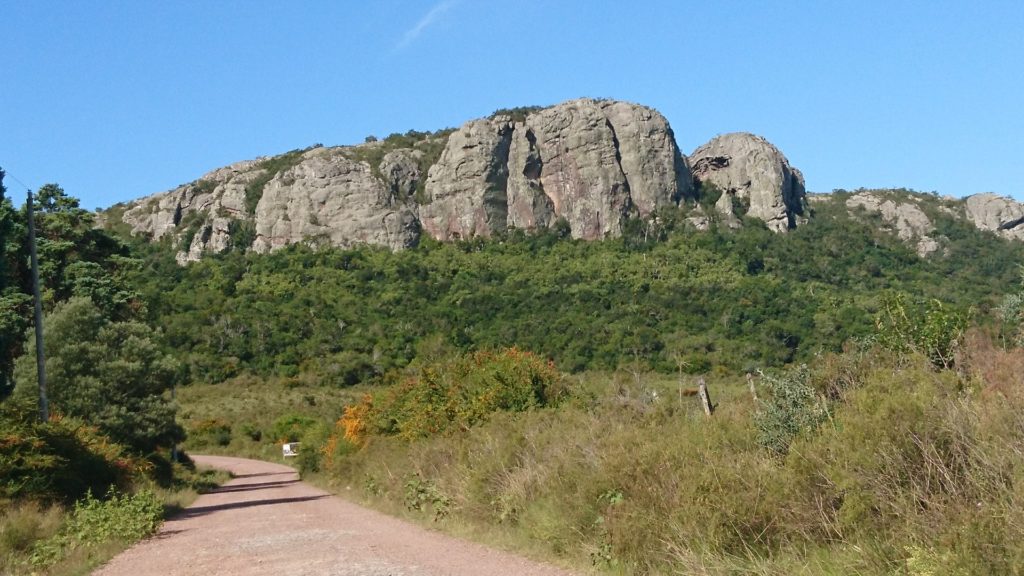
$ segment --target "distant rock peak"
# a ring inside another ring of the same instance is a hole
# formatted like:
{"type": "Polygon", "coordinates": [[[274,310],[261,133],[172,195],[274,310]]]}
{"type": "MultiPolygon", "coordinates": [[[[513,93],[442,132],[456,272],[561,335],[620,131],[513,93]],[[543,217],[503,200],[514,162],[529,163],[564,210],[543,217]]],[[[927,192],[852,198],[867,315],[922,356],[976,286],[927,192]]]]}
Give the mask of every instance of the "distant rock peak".
{"type": "Polygon", "coordinates": [[[724,193],[717,206],[720,212],[732,214],[731,200],[737,198],[749,202],[747,215],[764,221],[771,231],[782,232],[796,227],[805,212],[805,186],[802,173],[790,165],[788,160],[777,148],[762,137],[748,133],[738,132],[718,136],[695,150],[689,157],[694,179],[699,182],[713,184],[724,193]]]}
{"type": "MultiPolygon", "coordinates": [[[[590,240],[618,236],[626,219],[650,217],[658,210],[695,197],[694,185],[708,180],[724,190],[730,198],[720,202],[719,217],[734,226],[740,223],[731,203],[735,197],[750,205],[746,215],[764,220],[770,229],[781,232],[795,227],[804,213],[804,178],[775,147],[759,136],[743,133],[722,135],[696,150],[689,159],[680,152],[668,121],[654,109],[627,102],[582,98],[551,106],[504,110],[449,131],[434,133],[409,132],[355,146],[298,150],[278,156],[240,162],[211,171],[194,182],[130,203],[121,219],[136,233],[159,239],[171,233],[179,242],[178,261],[184,263],[237,246],[264,253],[297,242],[320,243],[343,247],[372,243],[396,250],[415,245],[423,233],[441,241],[491,236],[509,229],[541,230],[565,220],[573,237],[590,240]]],[[[711,223],[711,214],[699,210],[693,223],[702,227],[711,223]]]]}

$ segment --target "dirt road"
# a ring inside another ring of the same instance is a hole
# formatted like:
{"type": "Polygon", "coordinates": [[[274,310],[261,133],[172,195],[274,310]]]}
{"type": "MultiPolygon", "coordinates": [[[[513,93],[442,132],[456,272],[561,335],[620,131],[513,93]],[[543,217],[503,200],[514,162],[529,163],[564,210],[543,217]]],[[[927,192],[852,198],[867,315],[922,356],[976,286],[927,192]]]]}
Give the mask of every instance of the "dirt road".
{"type": "Polygon", "coordinates": [[[208,576],[231,575],[318,576],[507,575],[568,576],[568,572],[476,544],[455,539],[341,500],[298,480],[295,470],[278,464],[229,457],[195,456],[197,464],[230,470],[236,477],[213,493],[203,495],[179,516],[165,523],[158,534],[123,553],[93,574],[101,576],[208,576]]]}

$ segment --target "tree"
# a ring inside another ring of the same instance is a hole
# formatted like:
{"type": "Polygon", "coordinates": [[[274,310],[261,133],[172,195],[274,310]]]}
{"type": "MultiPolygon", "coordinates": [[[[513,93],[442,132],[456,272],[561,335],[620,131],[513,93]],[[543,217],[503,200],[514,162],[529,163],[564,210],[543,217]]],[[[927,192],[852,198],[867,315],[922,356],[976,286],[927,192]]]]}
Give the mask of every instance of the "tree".
{"type": "MultiPolygon", "coordinates": [[[[174,418],[176,408],[163,394],[181,378],[180,364],[162,352],[159,343],[160,333],[137,321],[114,321],[105,316],[99,307],[88,298],[75,297],[57,306],[44,320],[46,363],[49,396],[54,412],[76,417],[96,426],[113,440],[144,453],[182,440],[185,434],[174,418]]],[[[15,366],[18,379],[17,395],[33,393],[36,381],[32,358],[21,357],[15,366]]]]}
{"type": "Polygon", "coordinates": [[[6,397],[14,386],[11,379],[14,358],[21,349],[21,337],[28,324],[28,310],[29,300],[26,294],[19,292],[19,278],[16,264],[21,245],[17,240],[20,224],[18,216],[6,194],[6,189],[3,184],[5,172],[0,168],[0,399],[6,397]]]}
{"type": "MultiPolygon", "coordinates": [[[[92,262],[98,264],[100,272],[110,277],[128,254],[127,247],[107,232],[94,227],[94,216],[88,211],[80,207],[78,199],[67,195],[61,187],[55,184],[46,184],[39,189],[37,195],[37,232],[41,282],[45,290],[44,304],[47,308],[76,294],[74,278],[68,278],[68,270],[75,262],[92,262]]],[[[23,279],[23,291],[30,292],[27,281],[23,279]]]]}
{"type": "MultiPolygon", "coordinates": [[[[1019,292],[1013,293],[1006,295],[999,309],[1000,318],[1010,333],[1014,345],[1020,346],[1024,346],[1024,289],[1019,292]]],[[[1021,279],[1021,286],[1024,288],[1024,266],[1020,268],[1021,279]]]]}

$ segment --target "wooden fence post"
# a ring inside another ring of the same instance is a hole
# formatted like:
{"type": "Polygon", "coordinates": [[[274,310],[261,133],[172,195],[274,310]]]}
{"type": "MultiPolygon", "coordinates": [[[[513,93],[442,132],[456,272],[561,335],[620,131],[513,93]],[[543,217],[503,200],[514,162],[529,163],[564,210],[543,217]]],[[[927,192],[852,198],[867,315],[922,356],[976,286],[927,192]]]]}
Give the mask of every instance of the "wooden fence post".
{"type": "Polygon", "coordinates": [[[712,405],[709,393],[704,378],[700,378],[698,385],[698,393],[703,408],[707,416],[712,416],[715,407],[712,405]]]}

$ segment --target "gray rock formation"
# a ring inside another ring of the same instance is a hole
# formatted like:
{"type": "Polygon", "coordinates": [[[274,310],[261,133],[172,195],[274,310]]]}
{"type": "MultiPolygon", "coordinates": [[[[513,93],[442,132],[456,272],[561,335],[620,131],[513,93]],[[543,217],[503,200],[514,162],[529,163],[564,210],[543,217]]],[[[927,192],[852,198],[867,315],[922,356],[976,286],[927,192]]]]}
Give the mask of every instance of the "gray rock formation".
{"type": "Polygon", "coordinates": [[[983,193],[966,197],[964,203],[965,216],[979,229],[991,231],[1008,238],[1019,240],[1024,240],[1024,204],[1019,203],[1010,198],[1000,196],[990,193],[983,193]]]}
{"type": "Polygon", "coordinates": [[[441,240],[491,234],[510,227],[528,229],[548,227],[561,217],[567,220],[574,238],[595,239],[619,235],[623,218],[633,215],[647,216],[660,207],[673,204],[690,191],[689,168],[678,150],[667,121],[655,111],[635,104],[579,99],[528,114],[524,121],[514,123],[506,116],[469,122],[451,137],[439,161],[430,170],[426,185],[429,203],[419,209],[424,231],[441,240]]]}
{"type": "Polygon", "coordinates": [[[156,241],[169,233],[177,232],[182,223],[197,213],[217,213],[244,216],[244,192],[246,184],[254,177],[253,168],[259,161],[253,160],[233,164],[207,173],[195,182],[180,186],[170,191],[149,196],[136,201],[123,215],[122,220],[131,227],[133,234],[144,234],[156,241]]]}
{"type": "Polygon", "coordinates": [[[387,153],[383,158],[378,168],[393,199],[407,199],[414,198],[419,183],[423,178],[417,161],[424,155],[418,150],[398,149],[387,153]]]}
{"type": "Polygon", "coordinates": [[[541,229],[551,226],[556,220],[554,204],[545,192],[540,178],[544,165],[541,152],[537,145],[536,135],[522,123],[518,123],[513,133],[509,156],[508,199],[508,227],[528,230],[541,229]]]}
{"type": "Polygon", "coordinates": [[[749,133],[730,133],[715,138],[695,150],[689,159],[690,165],[694,178],[701,183],[708,182],[722,190],[724,198],[719,200],[718,210],[728,216],[733,214],[732,198],[749,203],[747,215],[763,220],[772,231],[780,231],[795,228],[805,211],[805,190],[803,175],[790,165],[785,156],[773,145],[763,138],[749,133]]]}
{"type": "Polygon", "coordinates": [[[507,228],[507,204],[508,158],[513,128],[506,117],[470,121],[452,134],[438,162],[430,168],[426,182],[427,204],[420,208],[420,221],[425,232],[440,240],[464,239],[476,236],[487,236],[507,228]]]}
{"type": "Polygon", "coordinates": [[[318,148],[305,153],[303,160],[295,166],[278,174],[266,184],[255,212],[255,238],[252,249],[258,252],[265,252],[298,242],[324,242],[335,246],[348,247],[359,244],[381,245],[396,250],[414,245],[418,239],[419,230],[412,198],[418,169],[408,155],[387,155],[381,165],[387,183],[376,178],[369,164],[348,159],[342,150],[318,148]]]}
{"type": "MultiPolygon", "coordinates": [[[[200,259],[203,255],[239,247],[262,252],[301,242],[347,247],[366,243],[396,250],[415,245],[422,232],[441,240],[489,236],[511,229],[544,230],[564,218],[574,238],[597,239],[620,235],[625,218],[653,216],[658,209],[694,195],[689,161],[680,153],[667,120],[653,109],[625,102],[579,99],[524,114],[472,120],[448,136],[411,135],[349,147],[316,148],[238,163],[211,172],[194,182],[132,203],[122,215],[134,233],[158,239],[172,234],[179,242],[181,264],[200,259]]],[[[718,207],[726,224],[740,225],[732,213],[734,197],[750,199],[749,215],[767,220],[773,229],[785,229],[795,222],[803,207],[803,178],[770,143],[752,135],[726,135],[698,149],[699,174],[730,191],[718,207]]],[[[691,214],[694,227],[710,227],[711,215],[700,211],[691,214]]]]}
{"type": "Polygon", "coordinates": [[[138,201],[124,213],[123,221],[131,225],[133,233],[147,234],[154,240],[173,233],[190,241],[176,256],[181,264],[201,259],[204,254],[222,252],[238,242],[231,238],[232,222],[249,222],[256,232],[250,249],[264,252],[297,242],[323,242],[344,247],[365,243],[399,249],[414,245],[420,236],[413,198],[419,173],[414,151],[396,151],[386,155],[380,166],[383,179],[374,176],[368,163],[348,159],[343,148],[314,148],[302,154],[295,166],[276,173],[262,186],[262,194],[251,215],[246,206],[246,188],[269,174],[262,166],[263,159],[239,163],[210,172],[195,182],[138,201]]]}
{"type": "Polygon", "coordinates": [[[855,194],[846,200],[846,207],[852,210],[862,208],[870,214],[880,216],[883,222],[893,228],[900,239],[914,247],[920,256],[925,256],[939,249],[939,243],[931,236],[934,231],[934,225],[925,213],[914,202],[913,197],[908,196],[906,202],[898,202],[890,198],[884,197],[881,193],[872,191],[862,191],[855,194]]]}

